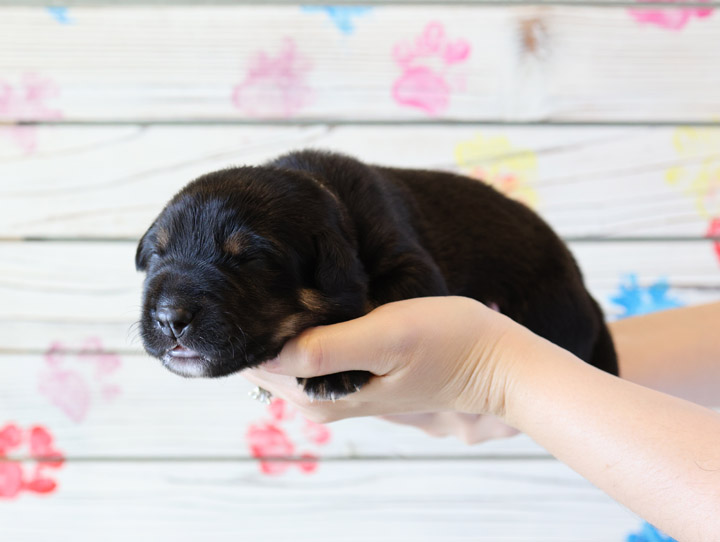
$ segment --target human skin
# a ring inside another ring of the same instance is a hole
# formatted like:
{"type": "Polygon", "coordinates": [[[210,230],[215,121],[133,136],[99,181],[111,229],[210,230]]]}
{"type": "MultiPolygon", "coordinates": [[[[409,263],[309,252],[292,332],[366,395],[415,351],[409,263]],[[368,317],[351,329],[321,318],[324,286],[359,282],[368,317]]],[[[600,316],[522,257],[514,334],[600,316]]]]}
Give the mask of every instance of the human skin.
{"type": "Polygon", "coordinates": [[[610,324],[610,329],[618,354],[621,378],[710,407],[720,407],[720,333],[718,329],[720,322],[720,302],[703,305],[672,309],[619,320],[610,324]]]}
{"type": "MultiPolygon", "coordinates": [[[[720,364],[718,360],[720,349],[720,334],[712,330],[720,321],[720,302],[662,311],[618,320],[608,325],[619,357],[620,376],[626,380],[707,406],[720,407],[720,364]]],[[[469,444],[474,444],[491,439],[515,435],[519,432],[493,416],[447,411],[381,416],[385,420],[404,425],[414,426],[433,436],[442,437],[451,435],[469,444]]]]}
{"type": "MultiPolygon", "coordinates": [[[[454,297],[414,299],[385,305],[357,320],[309,330],[288,344],[278,358],[262,368],[245,372],[250,380],[293,403],[307,418],[323,423],[354,416],[444,412],[494,416],[527,435],[609,495],[677,539],[695,541],[718,540],[720,530],[720,414],[699,405],[608,374],[598,370],[500,314],[472,300],[454,297]],[[310,402],[293,379],[356,369],[368,370],[376,376],[361,390],[335,402],[310,402]]],[[[720,355],[717,339],[705,337],[720,314],[720,303],[703,308],[696,322],[709,322],[701,327],[691,325],[659,335],[651,324],[627,324],[613,329],[617,337],[635,337],[617,341],[622,374],[646,382],[652,381],[651,358],[638,355],[651,343],[668,349],[674,333],[679,341],[702,341],[702,346],[674,350],[676,356],[699,358],[701,367],[710,367],[710,378],[716,378],[720,355]],[[631,369],[622,365],[634,355],[645,360],[631,369]]],[[[714,395],[703,393],[712,404],[714,395]]]]}

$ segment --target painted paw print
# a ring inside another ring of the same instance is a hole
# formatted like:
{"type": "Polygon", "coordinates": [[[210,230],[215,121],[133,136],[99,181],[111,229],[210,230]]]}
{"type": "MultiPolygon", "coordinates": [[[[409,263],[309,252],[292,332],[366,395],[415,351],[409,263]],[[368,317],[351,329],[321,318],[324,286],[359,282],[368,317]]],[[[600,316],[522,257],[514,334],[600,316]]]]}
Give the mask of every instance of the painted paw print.
{"type": "Polygon", "coordinates": [[[651,313],[657,311],[684,306],[682,302],[669,296],[670,287],[668,283],[665,279],[661,279],[646,287],[639,286],[637,275],[630,274],[624,277],[624,281],[620,283],[618,293],[611,297],[611,301],[624,309],[624,313],[618,316],[621,318],[651,313]]]}
{"type": "MultiPolygon", "coordinates": [[[[637,22],[647,24],[652,24],[668,30],[681,31],[694,17],[701,18],[706,18],[711,16],[713,12],[712,8],[681,8],[676,9],[629,9],[628,12],[637,22]]],[[[683,0],[677,1],[670,0],[670,3],[684,4],[683,0]]],[[[651,0],[637,0],[639,3],[653,1],[651,0]]],[[[701,3],[710,2],[710,0],[697,0],[701,3]]]]}
{"type": "Polygon", "coordinates": [[[671,185],[678,187],[694,199],[698,213],[704,218],[711,218],[720,216],[720,160],[717,155],[717,151],[720,146],[720,133],[716,130],[709,128],[681,127],[676,129],[673,134],[673,144],[678,156],[682,158],[679,165],[669,168],[666,172],[666,181],[671,185]]]}
{"type": "Polygon", "coordinates": [[[473,139],[459,142],[455,147],[455,160],[461,171],[465,174],[490,184],[504,194],[532,208],[537,208],[539,199],[537,192],[534,188],[538,167],[536,154],[531,150],[516,146],[505,136],[487,136],[478,133],[473,139]]]}
{"type": "Polygon", "coordinates": [[[25,430],[14,424],[10,423],[0,429],[0,499],[4,498],[8,499],[16,497],[23,491],[45,494],[55,491],[57,487],[57,482],[47,474],[48,470],[61,468],[64,462],[63,454],[55,448],[53,442],[53,437],[47,429],[41,426],[34,426],[25,430]],[[9,461],[10,454],[13,450],[17,456],[26,455],[37,461],[30,472],[25,471],[26,462],[14,461],[9,461]],[[29,453],[23,454],[23,447],[29,448],[29,453]]]}
{"type": "Polygon", "coordinates": [[[465,85],[462,78],[455,77],[456,85],[451,84],[450,71],[455,65],[465,62],[470,54],[470,43],[463,39],[449,41],[446,37],[443,25],[438,22],[431,22],[425,28],[422,34],[412,42],[402,42],[395,45],[393,52],[393,58],[403,71],[402,75],[395,82],[392,89],[392,96],[398,104],[423,110],[430,115],[438,115],[447,108],[453,87],[461,87],[465,85]]]}
{"type": "Polygon", "coordinates": [[[113,401],[121,392],[120,387],[112,381],[112,376],[123,365],[119,356],[104,351],[99,338],[90,338],[85,341],[77,354],[73,356],[67,355],[67,348],[60,342],[53,343],[45,354],[45,365],[38,377],[38,387],[40,392],[73,421],[78,423],[84,420],[90,408],[94,396],[98,395],[103,401],[113,401]]]}
{"type": "MultiPolygon", "coordinates": [[[[58,87],[50,80],[34,74],[26,74],[19,85],[14,85],[4,80],[0,80],[0,119],[11,121],[55,120],[63,117],[59,110],[53,109],[46,104],[47,101],[57,96],[59,92],[58,87]]],[[[28,153],[33,152],[37,146],[37,136],[35,127],[14,125],[4,130],[14,143],[28,153]]]]}
{"type": "Polygon", "coordinates": [[[653,526],[647,523],[643,523],[640,533],[632,533],[626,538],[627,542],[677,542],[676,540],[663,533],[653,526]]]}
{"type": "MultiPolygon", "coordinates": [[[[720,218],[716,218],[711,221],[709,227],[706,234],[707,237],[715,237],[720,238],[720,218]]],[[[713,241],[713,247],[714,251],[719,263],[720,263],[720,241],[713,241]]]]}
{"type": "Polygon", "coordinates": [[[366,6],[332,6],[326,5],[324,6],[303,6],[302,10],[309,13],[316,12],[324,12],[329,18],[332,23],[342,34],[351,35],[356,31],[355,18],[365,15],[373,8],[366,6]]]}
{"type": "Polygon", "coordinates": [[[303,473],[311,473],[316,471],[318,467],[318,455],[312,449],[326,445],[330,441],[331,433],[326,426],[313,422],[302,417],[289,407],[286,402],[280,399],[274,399],[267,408],[270,419],[262,420],[249,426],[246,435],[252,456],[259,459],[259,468],[262,473],[268,475],[278,475],[284,473],[293,467],[298,467],[303,473]],[[299,446],[295,444],[298,440],[302,441],[301,447],[308,447],[312,450],[303,450],[298,453],[299,446]],[[298,433],[295,438],[291,438],[291,433],[298,433]]]}
{"type": "Polygon", "coordinates": [[[249,116],[291,117],[312,101],[312,91],[305,80],[311,68],[311,62],[299,52],[295,43],[292,39],[286,37],[278,54],[273,56],[263,51],[256,53],[251,59],[243,81],[233,89],[232,101],[236,107],[249,116]]]}

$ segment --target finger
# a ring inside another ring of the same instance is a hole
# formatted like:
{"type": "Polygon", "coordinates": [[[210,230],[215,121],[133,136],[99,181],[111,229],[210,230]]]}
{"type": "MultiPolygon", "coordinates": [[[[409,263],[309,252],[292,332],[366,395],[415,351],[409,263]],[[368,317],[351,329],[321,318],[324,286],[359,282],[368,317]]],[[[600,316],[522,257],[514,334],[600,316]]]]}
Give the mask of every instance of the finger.
{"type": "Polygon", "coordinates": [[[314,401],[307,396],[296,382],[295,378],[282,375],[274,375],[259,369],[253,369],[242,372],[248,381],[267,390],[275,397],[285,400],[305,418],[318,423],[330,423],[344,418],[366,415],[361,411],[357,412],[357,404],[344,402],[340,399],[336,402],[326,401],[314,401]]]}
{"type": "Polygon", "coordinates": [[[260,382],[270,384],[277,387],[294,388],[299,386],[296,379],[290,376],[271,373],[262,369],[256,368],[244,370],[242,374],[249,380],[253,382],[260,382]]]}
{"type": "Polygon", "coordinates": [[[295,339],[288,342],[277,358],[263,366],[264,369],[274,373],[306,378],[321,376],[352,370],[364,370],[372,372],[377,370],[370,347],[369,335],[364,322],[356,320],[339,324],[309,329],[295,339]]]}
{"type": "Polygon", "coordinates": [[[248,369],[242,373],[249,382],[268,391],[274,396],[282,398],[294,403],[306,401],[306,397],[301,388],[294,377],[273,374],[257,369],[248,369]]]}
{"type": "MultiPolygon", "coordinates": [[[[392,314],[398,313],[397,302],[383,306],[360,318],[336,324],[308,329],[298,337],[288,342],[278,357],[264,364],[263,369],[274,373],[307,378],[354,370],[368,371],[376,375],[384,375],[393,368],[393,355],[406,341],[408,328],[402,316],[393,319],[392,314]]],[[[398,312],[407,312],[406,308],[401,308],[398,312]]]]}

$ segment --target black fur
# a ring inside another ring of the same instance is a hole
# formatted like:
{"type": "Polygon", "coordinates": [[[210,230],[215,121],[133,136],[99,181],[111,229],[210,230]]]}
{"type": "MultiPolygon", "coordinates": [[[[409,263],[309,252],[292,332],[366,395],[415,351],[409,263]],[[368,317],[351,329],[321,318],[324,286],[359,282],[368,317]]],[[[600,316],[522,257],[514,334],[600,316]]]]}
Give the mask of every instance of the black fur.
{"type": "MultiPolygon", "coordinates": [[[[277,355],[286,341],[308,327],[347,320],[363,315],[376,306],[401,299],[426,296],[460,295],[497,305],[501,312],[601,369],[617,375],[616,355],[599,307],[585,290],[579,269],[564,244],[536,214],[483,183],[450,173],[369,166],[344,155],[306,151],[287,154],[261,167],[238,167],[211,173],[191,182],[171,200],[138,244],[136,266],[147,273],[140,330],[147,352],[161,359],[169,369],[185,376],[222,376],[257,365],[277,355]]],[[[354,372],[302,380],[307,393],[320,398],[339,397],[366,383],[370,373],[354,372]]]]}

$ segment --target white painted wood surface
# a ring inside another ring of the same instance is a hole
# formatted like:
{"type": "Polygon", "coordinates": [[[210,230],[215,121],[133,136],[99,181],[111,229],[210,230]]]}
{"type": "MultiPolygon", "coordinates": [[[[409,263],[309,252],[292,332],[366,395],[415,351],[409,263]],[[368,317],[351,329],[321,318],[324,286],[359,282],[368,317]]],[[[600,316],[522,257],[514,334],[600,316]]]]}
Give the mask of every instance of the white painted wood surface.
{"type": "MultiPolygon", "coordinates": [[[[424,458],[430,459],[474,457],[486,460],[507,458],[517,460],[521,458],[549,459],[549,455],[525,436],[493,441],[481,446],[464,446],[451,439],[431,439],[417,430],[374,419],[353,419],[335,423],[324,429],[308,423],[289,407],[280,420],[273,413],[273,409],[249,399],[248,393],[252,387],[245,379],[237,377],[215,380],[171,378],[155,359],[139,355],[120,355],[117,369],[99,378],[97,373],[97,356],[75,351],[56,352],[64,375],[72,373],[81,384],[62,390],[63,381],[56,378],[55,390],[48,390],[45,383],[53,371],[47,355],[4,355],[0,358],[3,368],[3,378],[12,385],[5,386],[0,403],[3,412],[13,412],[12,422],[20,427],[29,427],[39,421],[52,428],[58,446],[69,461],[130,460],[178,460],[197,459],[231,461],[253,458],[251,427],[263,427],[270,422],[287,433],[294,450],[282,456],[299,457],[305,453],[327,460],[424,458]],[[77,394],[87,391],[87,402],[78,401],[77,394]],[[114,391],[111,396],[103,392],[111,386],[114,391]]],[[[20,448],[9,454],[16,459],[28,458],[27,450],[20,448]]]]}
{"type": "MultiPolygon", "coordinates": [[[[0,294],[5,302],[0,305],[0,322],[4,328],[2,349],[13,353],[27,351],[41,353],[57,340],[71,339],[76,346],[89,337],[101,336],[104,348],[112,352],[139,353],[141,349],[134,324],[139,318],[140,294],[143,276],[134,270],[135,243],[126,242],[0,242],[0,294]]],[[[720,276],[718,261],[710,242],[702,241],[692,242],[576,242],[569,244],[582,268],[589,289],[603,306],[609,318],[623,316],[625,308],[610,299],[621,293],[621,285],[627,283],[626,276],[636,274],[638,282],[638,291],[665,280],[671,289],[667,296],[684,304],[707,302],[720,298],[720,276]]]]}
{"type": "Polygon", "coordinates": [[[407,541],[533,541],[602,542],[621,539],[638,524],[634,517],[563,466],[555,461],[359,461],[348,463],[329,463],[312,476],[294,472],[281,479],[264,477],[246,463],[200,462],[174,463],[73,463],[57,474],[66,490],[53,497],[51,506],[25,496],[13,502],[4,503],[0,518],[14,518],[2,530],[9,540],[43,540],[63,536],[78,540],[144,541],[249,540],[283,542],[290,540],[407,541]],[[38,521],[38,510],[44,510],[43,521],[38,521]]]}
{"type": "Polygon", "coordinates": [[[323,428],[249,400],[244,379],[185,380],[170,374],[142,353],[133,326],[138,317],[141,279],[132,266],[135,242],[169,197],[194,176],[230,165],[255,164],[297,147],[328,148],[387,165],[446,169],[486,177],[500,189],[534,207],[568,242],[609,319],[666,306],[720,300],[720,249],[705,236],[720,235],[720,100],[716,91],[720,58],[720,18],[701,4],[672,9],[652,3],[642,14],[627,4],[600,8],[580,0],[571,8],[510,1],[490,7],[478,1],[428,6],[418,2],[369,2],[370,10],[308,8],[287,2],[202,6],[92,6],[81,0],[55,10],[4,0],[0,2],[0,449],[16,427],[21,441],[6,450],[14,462],[0,461],[0,539],[5,540],[302,540],[458,540],[597,541],[624,540],[640,521],[522,436],[471,447],[376,420],[346,420],[323,428]],[[65,463],[36,468],[38,450],[62,453],[65,463]],[[291,462],[254,460],[260,441],[291,462]],[[27,485],[9,495],[19,465],[27,485]],[[47,429],[53,440],[44,444],[32,427],[47,429]],[[425,29],[445,33],[435,48],[425,29]],[[413,84],[424,81],[434,92],[418,94],[413,84]]]}
{"type": "Polygon", "coordinates": [[[718,62],[720,55],[720,20],[694,8],[648,19],[626,9],[558,7],[388,6],[331,16],[320,8],[254,5],[250,6],[75,7],[59,18],[45,9],[5,7],[0,36],[0,72],[4,84],[11,85],[20,102],[25,85],[40,89],[33,103],[14,103],[0,110],[0,118],[48,121],[168,121],[266,119],[345,120],[368,121],[447,119],[458,121],[716,121],[720,113],[718,62]]]}
{"type": "MultiPolygon", "coordinates": [[[[338,6],[343,7],[397,5],[411,7],[419,7],[449,5],[482,7],[489,5],[501,4],[516,5],[568,5],[619,7],[636,7],[638,2],[623,0],[542,0],[533,2],[528,0],[512,0],[508,2],[500,2],[493,0],[365,0],[360,4],[355,0],[336,0],[330,7],[338,6]]],[[[118,3],[113,0],[64,0],[62,4],[45,0],[0,0],[0,6],[47,7],[96,7],[111,6],[118,3]]],[[[206,6],[220,5],[246,6],[269,5],[297,5],[296,0],[203,0],[202,4],[206,6]]],[[[123,6],[134,6],[197,5],[199,0],[123,0],[123,6]]],[[[692,2],[682,2],[680,6],[694,8],[716,8],[720,3],[716,0],[710,0],[706,2],[699,0],[692,2]]],[[[643,3],[643,7],[652,8],[663,8],[667,10],[674,9],[668,3],[657,0],[649,0],[643,3]]],[[[323,0],[308,0],[302,4],[327,7],[329,5],[323,0]]]]}
{"type": "Polygon", "coordinates": [[[236,165],[258,164],[290,150],[309,147],[345,152],[370,162],[396,166],[444,169],[483,177],[537,209],[563,237],[623,237],[704,236],[711,218],[720,214],[720,128],[660,127],[521,127],[403,126],[371,127],[318,125],[302,127],[171,126],[55,127],[32,128],[38,150],[31,151],[8,139],[0,149],[0,235],[4,238],[139,238],[167,200],[187,182],[209,171],[236,165]]]}

